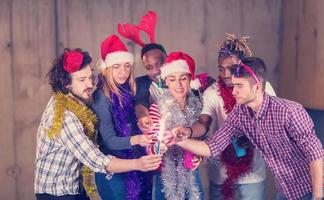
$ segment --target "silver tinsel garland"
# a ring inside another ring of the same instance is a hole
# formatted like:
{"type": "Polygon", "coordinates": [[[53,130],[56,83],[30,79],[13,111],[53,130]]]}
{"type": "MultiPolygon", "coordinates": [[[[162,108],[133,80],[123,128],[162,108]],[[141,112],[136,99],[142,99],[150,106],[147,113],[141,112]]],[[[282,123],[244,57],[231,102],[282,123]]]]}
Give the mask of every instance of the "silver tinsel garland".
{"type": "MultiPolygon", "coordinates": [[[[199,187],[195,176],[193,171],[184,168],[183,163],[183,154],[184,150],[177,146],[172,146],[164,155],[164,164],[161,175],[163,186],[163,191],[165,195],[166,199],[171,200],[177,199],[178,200],[184,200],[186,197],[190,200],[199,200],[200,196],[199,191],[199,187]]],[[[182,111],[179,104],[174,97],[173,97],[168,93],[159,98],[158,104],[158,108],[161,115],[161,121],[165,124],[159,126],[165,130],[159,130],[163,132],[170,131],[175,127],[182,126],[190,126],[197,120],[200,113],[202,109],[202,103],[194,94],[190,92],[187,97],[186,107],[184,111],[182,111]]]]}

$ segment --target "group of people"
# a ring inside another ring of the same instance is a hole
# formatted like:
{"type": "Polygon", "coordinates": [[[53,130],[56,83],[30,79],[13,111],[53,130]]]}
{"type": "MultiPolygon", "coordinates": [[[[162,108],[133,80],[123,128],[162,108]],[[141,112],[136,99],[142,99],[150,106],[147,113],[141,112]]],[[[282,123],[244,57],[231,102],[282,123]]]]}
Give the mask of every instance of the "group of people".
{"type": "Polygon", "coordinates": [[[209,184],[209,200],[232,199],[238,195],[241,200],[253,199],[258,200],[264,199],[266,172],[264,165],[268,166],[274,176],[278,193],[277,200],[318,199],[323,198],[323,152],[322,145],[315,134],[312,121],[300,104],[277,97],[266,77],[266,66],[262,59],[252,56],[245,37],[237,38],[229,34],[218,51],[218,63],[219,75],[217,81],[205,74],[196,75],[195,61],[188,53],[177,51],[168,54],[163,46],[155,42],[156,14],[151,11],[144,15],[138,25],[128,24],[118,24],[118,31],[122,36],[142,46],[141,58],[147,75],[135,78],[133,74],[134,58],[117,35],[110,35],[101,44],[101,57],[97,63],[98,77],[93,76],[92,59],[88,53],[81,49],[66,49],[54,62],[48,74],[53,94],[44,111],[37,135],[35,182],[35,195],[38,200],[52,199],[85,200],[96,190],[102,200],[143,200],[147,199],[164,200],[200,200],[207,196],[204,192],[199,168],[204,156],[207,160],[209,184]],[[150,43],[144,43],[140,38],[140,31],[147,33],[150,43]],[[91,177],[91,171],[95,172],[94,181],[91,177]]]}

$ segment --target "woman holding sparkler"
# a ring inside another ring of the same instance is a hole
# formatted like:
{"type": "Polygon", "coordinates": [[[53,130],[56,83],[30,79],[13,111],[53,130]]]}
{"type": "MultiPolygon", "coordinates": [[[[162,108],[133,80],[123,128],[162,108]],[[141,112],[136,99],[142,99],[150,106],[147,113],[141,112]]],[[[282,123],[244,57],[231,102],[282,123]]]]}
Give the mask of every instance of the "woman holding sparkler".
{"type": "MultiPolygon", "coordinates": [[[[152,139],[149,136],[141,134],[138,128],[134,108],[134,102],[135,82],[132,73],[134,58],[132,54],[128,52],[126,47],[117,36],[113,35],[102,42],[101,47],[101,59],[99,65],[102,75],[97,88],[93,95],[93,103],[92,107],[99,120],[99,126],[98,143],[101,151],[105,154],[110,154],[119,158],[132,159],[140,157],[146,153],[144,147],[152,143],[152,139]]],[[[152,186],[151,182],[152,176],[148,173],[143,173],[136,170],[131,172],[115,174],[111,177],[106,177],[106,174],[100,173],[96,173],[96,182],[98,191],[102,200],[147,200],[151,199],[151,190],[152,186]]]]}
{"type": "MultiPolygon", "coordinates": [[[[167,139],[172,129],[180,125],[190,127],[192,123],[197,120],[202,108],[202,105],[198,97],[193,94],[190,89],[190,85],[195,77],[195,64],[193,59],[187,54],[180,52],[173,52],[167,56],[166,63],[161,69],[161,76],[168,88],[167,94],[161,96],[158,101],[150,106],[149,113],[153,123],[153,128],[149,134],[156,137],[156,143],[147,147],[148,154],[160,154],[160,150],[163,140],[167,139]]],[[[200,158],[176,146],[172,146],[163,156],[163,162],[161,168],[161,175],[155,176],[153,184],[153,199],[164,200],[162,199],[171,200],[175,199],[180,200],[198,200],[204,198],[203,190],[199,172],[197,168],[201,160],[200,158]]]]}

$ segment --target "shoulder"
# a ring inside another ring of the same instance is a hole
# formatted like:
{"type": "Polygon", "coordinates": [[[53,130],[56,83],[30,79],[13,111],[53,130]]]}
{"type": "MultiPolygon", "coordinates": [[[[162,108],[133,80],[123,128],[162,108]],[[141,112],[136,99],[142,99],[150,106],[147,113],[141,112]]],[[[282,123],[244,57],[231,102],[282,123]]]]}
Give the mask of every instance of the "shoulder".
{"type": "Polygon", "coordinates": [[[137,77],[135,80],[137,84],[143,83],[141,84],[146,83],[150,83],[153,81],[147,76],[149,75],[145,75],[143,76],[137,77]]]}
{"type": "Polygon", "coordinates": [[[110,105],[111,103],[109,99],[105,96],[104,91],[100,88],[98,88],[93,92],[92,97],[92,107],[98,105],[110,105]]]}
{"type": "Polygon", "coordinates": [[[300,103],[286,99],[278,97],[273,96],[269,96],[270,102],[272,106],[278,110],[278,109],[284,111],[291,113],[298,112],[305,109],[303,107],[300,103]]]}
{"type": "Polygon", "coordinates": [[[205,90],[202,97],[203,97],[204,104],[205,102],[206,104],[206,101],[217,103],[219,102],[221,97],[220,98],[219,91],[217,83],[215,83],[213,84],[205,90]]]}
{"type": "Polygon", "coordinates": [[[271,96],[276,96],[276,94],[271,84],[269,83],[271,82],[266,81],[265,88],[265,92],[271,96]]]}
{"type": "Polygon", "coordinates": [[[203,96],[216,96],[218,91],[217,83],[216,82],[214,83],[210,86],[204,91],[203,96]]]}

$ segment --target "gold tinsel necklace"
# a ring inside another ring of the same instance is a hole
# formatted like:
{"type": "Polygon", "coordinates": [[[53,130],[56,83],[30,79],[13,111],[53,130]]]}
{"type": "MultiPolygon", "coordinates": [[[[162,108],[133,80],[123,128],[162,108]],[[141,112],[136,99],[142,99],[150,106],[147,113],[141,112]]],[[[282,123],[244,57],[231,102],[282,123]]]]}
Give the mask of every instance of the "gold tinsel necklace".
{"type": "MultiPolygon", "coordinates": [[[[85,134],[93,141],[95,140],[95,126],[97,123],[97,119],[95,114],[86,106],[81,104],[69,96],[65,95],[61,92],[56,92],[54,95],[55,100],[54,111],[54,116],[52,126],[48,129],[45,130],[45,131],[49,138],[53,138],[59,135],[60,131],[61,131],[64,119],[64,112],[67,110],[75,114],[81,123],[85,130],[85,134]]],[[[83,166],[82,170],[83,182],[84,187],[88,195],[91,196],[96,193],[96,188],[92,181],[91,170],[88,166],[83,166]]]]}

